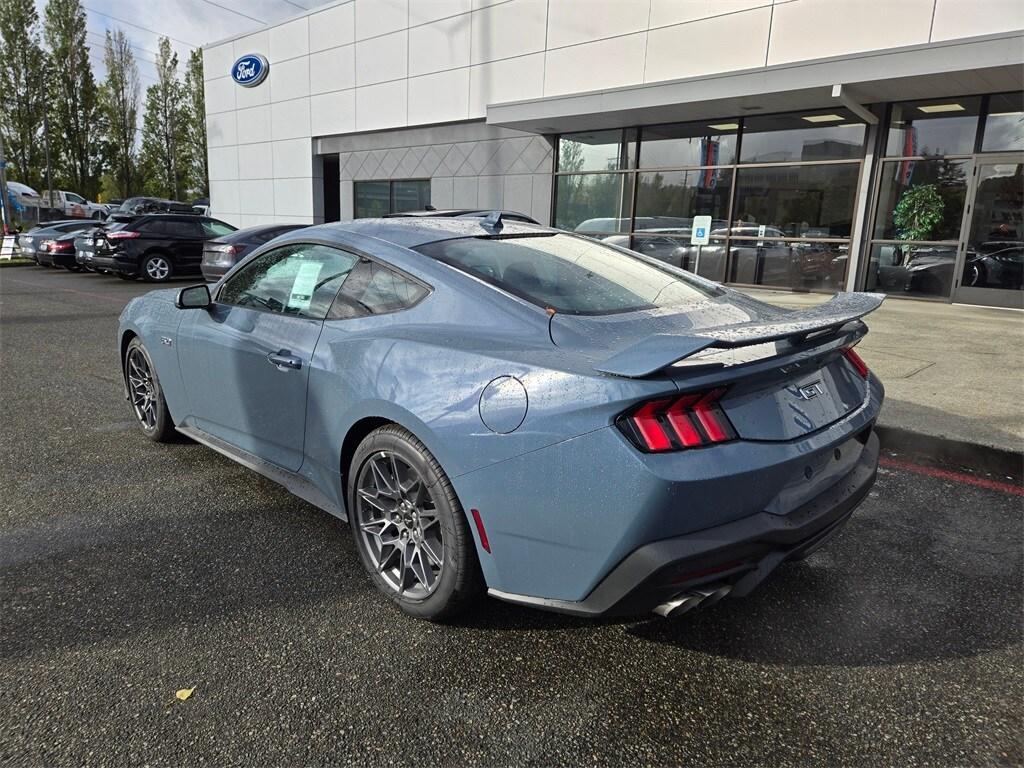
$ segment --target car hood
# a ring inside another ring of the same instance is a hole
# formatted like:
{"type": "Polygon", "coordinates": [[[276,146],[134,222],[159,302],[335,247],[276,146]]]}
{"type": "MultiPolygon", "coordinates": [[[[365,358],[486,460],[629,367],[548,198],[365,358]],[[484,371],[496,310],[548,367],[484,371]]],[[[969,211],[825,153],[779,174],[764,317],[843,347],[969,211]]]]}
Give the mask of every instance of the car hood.
{"type": "Polygon", "coordinates": [[[722,295],[684,306],[600,316],[553,314],[550,323],[551,338],[554,345],[586,355],[595,361],[594,368],[600,372],[627,377],[648,376],[709,347],[728,348],[747,346],[834,330],[875,310],[885,297],[880,294],[858,293],[839,293],[822,305],[804,310],[787,310],[757,301],[733,291],[727,291],[722,295]]]}

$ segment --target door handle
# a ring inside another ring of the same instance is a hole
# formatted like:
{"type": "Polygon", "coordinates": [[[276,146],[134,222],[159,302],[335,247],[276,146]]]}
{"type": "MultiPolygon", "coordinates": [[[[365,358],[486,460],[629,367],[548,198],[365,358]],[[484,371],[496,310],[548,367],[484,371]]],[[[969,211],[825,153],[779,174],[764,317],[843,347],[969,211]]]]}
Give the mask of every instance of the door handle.
{"type": "Polygon", "coordinates": [[[291,354],[289,350],[281,350],[276,353],[269,353],[267,356],[267,361],[276,366],[278,370],[285,371],[289,369],[301,370],[302,364],[301,359],[291,354]]]}

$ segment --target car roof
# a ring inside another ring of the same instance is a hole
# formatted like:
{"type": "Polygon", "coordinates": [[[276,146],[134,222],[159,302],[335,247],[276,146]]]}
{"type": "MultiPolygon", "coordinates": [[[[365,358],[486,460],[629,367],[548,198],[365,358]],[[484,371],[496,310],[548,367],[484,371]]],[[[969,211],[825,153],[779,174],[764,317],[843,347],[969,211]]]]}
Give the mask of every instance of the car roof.
{"type": "MultiPolygon", "coordinates": [[[[295,224],[280,223],[276,224],[262,224],[238,229],[232,232],[218,237],[217,241],[227,241],[232,242],[244,240],[249,237],[267,232],[267,231],[280,230],[283,232],[289,232],[307,227],[309,225],[295,224]]],[[[190,218],[195,219],[206,220],[210,217],[200,216],[191,216],[190,218]]]]}
{"type": "MultiPolygon", "coordinates": [[[[320,225],[309,228],[306,233],[311,235],[349,232],[382,240],[407,248],[413,248],[432,242],[462,238],[488,236],[496,233],[484,226],[483,218],[419,217],[406,217],[362,219],[320,225]]],[[[558,230],[514,220],[502,221],[501,235],[507,235],[548,233],[555,234],[558,230]]]]}

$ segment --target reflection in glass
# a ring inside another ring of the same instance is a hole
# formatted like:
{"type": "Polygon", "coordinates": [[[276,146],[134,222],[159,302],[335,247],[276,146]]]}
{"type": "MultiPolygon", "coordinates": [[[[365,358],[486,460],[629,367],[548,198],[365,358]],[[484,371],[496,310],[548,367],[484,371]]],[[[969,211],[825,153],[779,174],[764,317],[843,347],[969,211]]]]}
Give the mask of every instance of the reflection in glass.
{"type": "Polygon", "coordinates": [[[679,234],[689,237],[693,216],[708,215],[713,219],[712,229],[728,226],[728,210],[733,170],[707,168],[684,171],[670,171],[641,173],[638,180],[635,230],[674,230],[679,234]]]}
{"type": "Polygon", "coordinates": [[[430,180],[414,180],[412,181],[392,181],[392,195],[391,212],[396,213],[415,210],[424,210],[430,203],[430,180]]]}
{"type": "Polygon", "coordinates": [[[844,284],[849,260],[848,243],[826,243],[799,241],[769,240],[737,240],[733,239],[730,248],[729,281],[747,284],[785,288],[841,290],[844,284]]]}
{"type": "Polygon", "coordinates": [[[989,100],[988,113],[985,121],[982,151],[999,151],[1024,150],[1024,93],[1019,92],[1010,94],[1002,94],[991,96],[989,100]]]}
{"type": "Polygon", "coordinates": [[[958,240],[959,236],[969,174],[969,160],[886,161],[883,165],[878,212],[875,227],[875,238],[924,241],[958,240]]]}
{"type": "Polygon", "coordinates": [[[778,229],[787,236],[815,237],[846,237],[850,235],[860,164],[845,164],[755,168],[742,168],[737,171],[735,214],[735,226],[753,226],[764,225],[778,229]]]}
{"type": "Polygon", "coordinates": [[[354,218],[380,217],[390,212],[390,183],[386,181],[363,181],[354,183],[354,218]]]}
{"type": "Polygon", "coordinates": [[[635,153],[635,130],[626,130],[627,137],[624,144],[622,129],[562,135],[558,144],[558,171],[572,173],[584,171],[602,171],[627,169],[632,167],[632,158],[635,153]]]}
{"type": "Polygon", "coordinates": [[[701,122],[644,127],[642,135],[640,162],[640,168],[681,167],[725,165],[735,163],[736,131],[724,132],[711,128],[708,124],[701,122]]]}
{"type": "Polygon", "coordinates": [[[629,231],[633,174],[609,173],[556,176],[556,228],[596,233],[624,232],[629,231]]]}
{"type": "Polygon", "coordinates": [[[918,296],[949,297],[951,289],[957,249],[956,244],[911,245],[893,244],[877,244],[871,248],[865,289],[871,291],[918,296]]]}
{"type": "Polygon", "coordinates": [[[985,164],[979,167],[969,241],[960,284],[969,287],[1021,290],[1024,265],[1024,164],[985,164]]]}
{"type": "Polygon", "coordinates": [[[949,99],[909,102],[893,104],[889,131],[887,139],[886,155],[898,157],[955,154],[969,154],[973,152],[981,101],[979,97],[960,99],[949,99]]]}
{"type": "Polygon", "coordinates": [[[740,162],[753,163],[858,159],[863,158],[865,126],[841,108],[834,112],[820,113],[773,115],[749,117],[744,120],[740,162]]]}

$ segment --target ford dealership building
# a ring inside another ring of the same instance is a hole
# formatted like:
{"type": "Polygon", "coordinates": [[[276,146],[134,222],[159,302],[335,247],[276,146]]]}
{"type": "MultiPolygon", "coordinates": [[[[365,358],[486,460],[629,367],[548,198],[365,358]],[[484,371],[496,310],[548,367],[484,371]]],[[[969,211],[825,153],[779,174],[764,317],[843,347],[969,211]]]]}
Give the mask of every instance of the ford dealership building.
{"type": "Polygon", "coordinates": [[[314,223],[426,208],[503,208],[526,213],[542,223],[601,237],[728,283],[814,290],[861,289],[946,301],[1021,307],[1024,246],[1024,4],[1018,0],[391,0],[348,0],[318,8],[255,33],[211,44],[204,49],[212,209],[216,216],[240,226],[272,222],[314,223]],[[696,216],[711,217],[706,246],[696,244],[696,216]]]}

